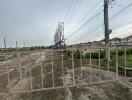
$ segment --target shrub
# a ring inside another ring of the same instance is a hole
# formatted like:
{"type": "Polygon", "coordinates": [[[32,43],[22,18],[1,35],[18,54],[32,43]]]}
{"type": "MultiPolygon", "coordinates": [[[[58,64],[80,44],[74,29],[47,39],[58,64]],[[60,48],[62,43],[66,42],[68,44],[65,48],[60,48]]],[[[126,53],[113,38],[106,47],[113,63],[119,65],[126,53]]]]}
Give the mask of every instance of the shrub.
{"type": "Polygon", "coordinates": [[[123,56],[124,54],[124,49],[119,49],[118,52],[118,56],[123,56]]]}
{"type": "MultiPolygon", "coordinates": [[[[119,49],[118,52],[118,56],[123,56],[124,54],[124,49],[119,49]]],[[[112,56],[116,56],[116,50],[112,50],[111,52],[110,50],[110,55],[112,56]]]]}
{"type": "MultiPolygon", "coordinates": [[[[99,59],[99,53],[97,52],[92,52],[91,55],[92,60],[93,59],[99,59]]],[[[90,57],[90,53],[88,52],[84,54],[84,58],[87,59],[89,59],[90,57]]],[[[102,51],[100,53],[100,58],[104,58],[105,57],[105,53],[106,52],[102,51]]]]}
{"type": "Polygon", "coordinates": [[[67,50],[64,50],[64,54],[67,56],[71,56],[71,52],[67,50]]]}
{"type": "Polygon", "coordinates": [[[80,51],[78,50],[77,49],[74,53],[74,58],[80,59],[78,58],[80,58],[80,51]]]}
{"type": "MultiPolygon", "coordinates": [[[[125,50],[123,49],[118,49],[118,56],[123,56],[125,54],[125,50]]],[[[132,48],[128,48],[130,49],[126,49],[126,54],[128,55],[132,55],[132,48]]],[[[112,50],[111,52],[111,56],[117,55],[116,54],[116,50],[112,50]]]]}
{"type": "Polygon", "coordinates": [[[100,56],[100,58],[105,58],[105,51],[101,51],[100,56]]]}
{"type": "Polygon", "coordinates": [[[128,55],[132,55],[132,48],[128,48],[130,49],[127,49],[126,54],[128,55]]]}
{"type": "Polygon", "coordinates": [[[88,52],[84,54],[84,58],[86,59],[90,58],[90,52],[89,54],[88,52]]]}
{"type": "Polygon", "coordinates": [[[99,59],[99,54],[97,52],[93,52],[92,54],[91,52],[91,58],[94,59],[99,59]]]}

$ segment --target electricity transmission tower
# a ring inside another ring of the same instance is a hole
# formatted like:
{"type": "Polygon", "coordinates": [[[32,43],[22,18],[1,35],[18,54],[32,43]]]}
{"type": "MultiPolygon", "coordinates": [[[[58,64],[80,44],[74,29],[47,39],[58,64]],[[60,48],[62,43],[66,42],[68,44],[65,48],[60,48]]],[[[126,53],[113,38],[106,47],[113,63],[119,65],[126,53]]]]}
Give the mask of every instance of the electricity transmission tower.
{"type": "Polygon", "coordinates": [[[54,42],[55,48],[59,48],[57,49],[61,48],[64,48],[65,47],[65,43],[64,32],[64,22],[59,22],[59,23],[54,36],[54,42]]]}

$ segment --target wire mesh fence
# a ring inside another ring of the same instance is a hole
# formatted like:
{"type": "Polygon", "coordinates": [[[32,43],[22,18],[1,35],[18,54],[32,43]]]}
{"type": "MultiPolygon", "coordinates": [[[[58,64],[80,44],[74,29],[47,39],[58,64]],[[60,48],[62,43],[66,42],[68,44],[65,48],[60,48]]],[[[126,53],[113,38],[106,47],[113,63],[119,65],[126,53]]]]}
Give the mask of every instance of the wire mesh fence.
{"type": "Polygon", "coordinates": [[[0,66],[0,97],[4,100],[16,100],[20,100],[17,98],[23,97],[24,99],[22,100],[30,100],[30,98],[38,98],[33,100],[42,100],[39,98],[42,98],[46,100],[47,97],[40,97],[34,96],[38,94],[44,94],[40,92],[51,91],[49,92],[56,91],[65,91],[66,87],[75,87],[89,85],[101,84],[109,82],[112,82],[117,80],[124,79],[129,76],[131,76],[130,53],[129,48],[120,49],[120,48],[114,48],[109,49],[109,57],[105,58],[105,49],[107,48],[96,48],[92,49],[84,49],[86,50],[81,49],[75,50],[76,49],[66,50],[48,50],[44,51],[28,52],[3,53],[0,53],[0,61],[1,59],[0,66]]]}

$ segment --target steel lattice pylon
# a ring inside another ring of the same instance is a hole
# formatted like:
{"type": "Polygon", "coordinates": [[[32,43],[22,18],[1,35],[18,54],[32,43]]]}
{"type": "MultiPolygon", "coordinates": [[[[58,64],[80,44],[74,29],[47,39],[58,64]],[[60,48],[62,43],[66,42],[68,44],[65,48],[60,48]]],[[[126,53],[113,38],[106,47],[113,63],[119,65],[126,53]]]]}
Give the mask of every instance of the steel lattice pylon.
{"type": "Polygon", "coordinates": [[[55,48],[64,48],[65,44],[64,31],[64,22],[59,22],[59,23],[54,36],[54,42],[55,48]]]}

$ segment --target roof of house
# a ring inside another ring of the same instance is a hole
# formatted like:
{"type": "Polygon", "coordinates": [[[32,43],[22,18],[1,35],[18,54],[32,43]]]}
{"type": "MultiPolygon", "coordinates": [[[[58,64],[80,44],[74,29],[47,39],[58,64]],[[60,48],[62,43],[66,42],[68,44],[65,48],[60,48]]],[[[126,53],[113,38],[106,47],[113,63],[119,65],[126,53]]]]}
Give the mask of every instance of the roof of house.
{"type": "Polygon", "coordinates": [[[104,39],[103,39],[98,42],[104,42],[106,40],[104,39]]]}
{"type": "Polygon", "coordinates": [[[123,39],[132,39],[132,35],[128,36],[123,39]]]}
{"type": "Polygon", "coordinates": [[[119,40],[120,42],[121,38],[115,37],[117,38],[113,38],[109,40],[112,41],[119,40]]]}

